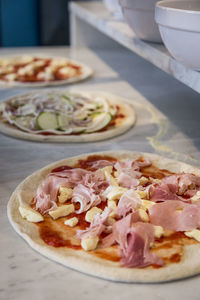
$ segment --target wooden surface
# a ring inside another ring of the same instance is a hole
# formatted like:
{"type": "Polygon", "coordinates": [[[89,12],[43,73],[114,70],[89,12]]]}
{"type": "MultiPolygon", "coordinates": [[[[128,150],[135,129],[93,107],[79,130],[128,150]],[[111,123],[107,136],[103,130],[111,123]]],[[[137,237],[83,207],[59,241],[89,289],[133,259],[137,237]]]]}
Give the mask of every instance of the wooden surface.
{"type": "MultiPolygon", "coordinates": [[[[125,134],[113,139],[101,142],[81,144],[58,144],[29,142],[0,135],[0,249],[0,264],[1,268],[0,285],[0,300],[21,300],[25,299],[32,300],[63,299],[72,300],[80,299],[84,300],[97,299],[109,300],[113,298],[120,299],[135,299],[162,300],[167,299],[198,300],[200,292],[199,276],[187,280],[164,284],[147,285],[143,284],[120,284],[93,278],[69,269],[48,260],[32,250],[13,230],[7,219],[6,212],[6,206],[12,192],[23,179],[36,170],[54,161],[83,153],[105,150],[122,149],[151,152],[185,161],[200,167],[200,127],[199,122],[200,106],[199,95],[126,49],[116,45],[115,51],[99,50],[58,48],[26,49],[27,52],[36,53],[46,53],[72,57],[90,65],[95,71],[95,77],[73,86],[80,89],[99,90],[118,94],[123,97],[132,99],[137,113],[137,122],[135,127],[125,134]]],[[[0,89],[0,97],[1,101],[6,97],[28,91],[24,89],[0,89]]],[[[25,49],[0,50],[0,54],[20,52],[25,52],[25,49]]]]}

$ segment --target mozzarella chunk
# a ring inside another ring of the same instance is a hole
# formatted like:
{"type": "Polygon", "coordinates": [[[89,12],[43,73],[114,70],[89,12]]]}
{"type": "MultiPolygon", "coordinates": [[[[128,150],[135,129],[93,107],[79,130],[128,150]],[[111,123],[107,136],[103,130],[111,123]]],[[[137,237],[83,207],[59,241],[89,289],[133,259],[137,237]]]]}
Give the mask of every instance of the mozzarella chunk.
{"type": "Polygon", "coordinates": [[[69,226],[72,227],[76,226],[78,223],[78,218],[74,217],[72,218],[71,218],[65,221],[64,224],[69,226]]]}
{"type": "Polygon", "coordinates": [[[23,218],[31,222],[38,223],[36,222],[40,222],[44,220],[43,216],[38,212],[30,207],[20,206],[19,207],[19,211],[22,217],[23,218]]]}
{"type": "Polygon", "coordinates": [[[91,223],[93,219],[98,213],[102,213],[102,210],[100,208],[96,207],[93,207],[89,210],[88,210],[85,216],[85,220],[90,223],[91,223]]]}
{"type": "Polygon", "coordinates": [[[140,181],[140,185],[144,185],[145,184],[149,181],[148,178],[147,178],[143,176],[138,180],[140,181]]]}
{"type": "Polygon", "coordinates": [[[149,180],[153,183],[160,183],[161,181],[161,180],[156,178],[150,177],[149,180]]]}
{"type": "Polygon", "coordinates": [[[142,209],[138,209],[140,217],[141,218],[143,222],[148,222],[149,221],[149,217],[145,210],[142,209]]]}
{"type": "Polygon", "coordinates": [[[200,230],[196,229],[193,230],[184,232],[184,234],[188,237],[192,238],[198,241],[199,243],[200,241],[200,230]]]}
{"type": "Polygon", "coordinates": [[[154,236],[157,238],[159,238],[164,235],[164,230],[162,226],[158,226],[154,225],[154,236]]]}
{"type": "Polygon", "coordinates": [[[119,200],[124,193],[124,191],[125,193],[128,189],[117,186],[109,186],[106,191],[106,196],[108,200],[108,201],[115,200],[119,200]]]}
{"type": "Polygon", "coordinates": [[[140,197],[140,198],[144,199],[147,198],[147,195],[146,191],[138,190],[136,190],[136,191],[140,197]]]}
{"type": "Polygon", "coordinates": [[[66,75],[72,76],[76,75],[76,69],[69,67],[63,67],[59,69],[59,71],[61,74],[65,76],[65,75],[68,76],[66,75]]]}
{"type": "Polygon", "coordinates": [[[112,209],[112,212],[110,213],[110,217],[116,217],[116,212],[117,206],[115,201],[112,200],[107,202],[108,207],[112,209]]]}
{"type": "Polygon", "coordinates": [[[196,191],[198,192],[191,198],[192,201],[196,203],[199,199],[200,201],[200,191],[196,191]]]}
{"type": "Polygon", "coordinates": [[[81,241],[81,245],[84,250],[88,251],[95,250],[98,244],[99,240],[99,238],[97,237],[93,237],[95,238],[83,238],[81,241]]]}
{"type": "Polygon", "coordinates": [[[108,166],[101,169],[101,170],[105,178],[110,184],[114,186],[118,186],[117,181],[111,174],[113,170],[113,167],[112,166],[108,166]]]}
{"type": "Polygon", "coordinates": [[[72,197],[73,189],[64,187],[61,186],[59,189],[60,195],[58,196],[58,200],[60,203],[64,203],[65,202],[72,197]]]}
{"type": "Polygon", "coordinates": [[[142,200],[142,204],[141,208],[146,211],[152,206],[155,205],[155,202],[154,202],[147,200],[142,200]]]}
{"type": "Polygon", "coordinates": [[[62,217],[66,216],[73,212],[74,212],[74,205],[72,204],[68,204],[70,205],[63,205],[54,210],[50,211],[49,210],[49,214],[54,220],[59,218],[62,217]]]}
{"type": "Polygon", "coordinates": [[[17,78],[17,74],[15,73],[11,73],[9,74],[8,74],[4,77],[9,81],[13,81],[17,78]]]}

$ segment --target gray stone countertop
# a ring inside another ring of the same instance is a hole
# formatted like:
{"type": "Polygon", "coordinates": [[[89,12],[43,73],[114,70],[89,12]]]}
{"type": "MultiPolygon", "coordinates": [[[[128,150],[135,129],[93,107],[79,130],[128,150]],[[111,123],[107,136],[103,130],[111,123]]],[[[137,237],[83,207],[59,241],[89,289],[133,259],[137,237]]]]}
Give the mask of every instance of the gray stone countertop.
{"type": "MultiPolygon", "coordinates": [[[[166,299],[197,300],[200,294],[200,277],[196,276],[185,280],[162,284],[125,284],[111,282],[88,276],[62,266],[42,256],[31,249],[14,231],[8,221],[6,213],[6,206],[12,192],[21,181],[27,176],[38,169],[54,161],[84,153],[108,150],[122,149],[156,153],[200,166],[200,126],[199,122],[200,106],[200,99],[198,94],[122,47],[118,46],[115,51],[80,49],[70,49],[66,47],[45,48],[7,49],[0,50],[0,54],[29,52],[34,53],[44,53],[72,57],[88,64],[95,70],[94,77],[72,86],[80,89],[101,90],[117,94],[123,97],[132,99],[137,115],[137,124],[130,130],[121,136],[108,140],[100,142],[80,144],[48,143],[39,143],[15,139],[0,134],[0,275],[0,300],[21,300],[26,299],[30,300],[65,299],[69,300],[78,299],[119,299],[162,300],[166,299]]],[[[0,89],[0,101],[17,93],[28,92],[24,89],[0,89]]]]}

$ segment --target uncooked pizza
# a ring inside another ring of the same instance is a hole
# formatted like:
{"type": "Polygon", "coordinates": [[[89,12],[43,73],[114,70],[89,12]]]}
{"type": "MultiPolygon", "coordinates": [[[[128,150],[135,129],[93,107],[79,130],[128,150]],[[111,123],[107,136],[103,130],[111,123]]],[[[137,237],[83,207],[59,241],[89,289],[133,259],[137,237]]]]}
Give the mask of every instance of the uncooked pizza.
{"type": "Polygon", "coordinates": [[[172,280],[200,273],[200,171],[192,166],[156,155],[131,152],[106,152],[97,154],[83,155],[54,163],[36,172],[23,181],[14,192],[8,204],[8,216],[15,230],[36,250],[46,256],[64,265],[89,274],[112,280],[128,282],[155,282],[172,280]]]}
{"type": "Polygon", "coordinates": [[[92,74],[91,69],[87,66],[83,64],[73,60],[65,58],[59,57],[53,57],[34,55],[23,55],[19,56],[1,57],[0,60],[0,82],[1,84],[25,86],[34,86],[55,85],[68,83],[81,80],[86,78],[92,74]]]}
{"type": "Polygon", "coordinates": [[[125,100],[113,95],[96,92],[70,92],[65,90],[57,91],[50,91],[39,92],[16,96],[5,101],[0,104],[0,131],[11,136],[27,139],[43,141],[61,141],[65,142],[72,141],[78,142],[87,141],[93,141],[100,140],[112,137],[127,131],[135,122],[135,113],[132,105],[125,100]]]}

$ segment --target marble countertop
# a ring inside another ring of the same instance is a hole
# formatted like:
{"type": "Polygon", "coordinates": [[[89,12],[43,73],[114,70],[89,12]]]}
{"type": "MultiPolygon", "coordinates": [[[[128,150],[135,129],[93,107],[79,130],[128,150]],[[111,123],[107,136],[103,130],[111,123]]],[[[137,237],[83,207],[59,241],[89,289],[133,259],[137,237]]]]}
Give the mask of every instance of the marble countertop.
{"type": "MultiPolygon", "coordinates": [[[[47,259],[31,249],[14,231],[8,221],[6,214],[6,205],[13,190],[24,178],[36,170],[54,161],[83,153],[107,150],[123,149],[141,151],[152,152],[184,161],[200,167],[200,132],[199,119],[200,103],[198,94],[131,52],[119,46],[114,51],[85,49],[70,49],[66,47],[48,48],[6,49],[0,50],[0,54],[29,52],[34,53],[41,52],[58,55],[67,56],[80,60],[90,65],[95,71],[95,77],[72,86],[81,89],[102,90],[132,99],[137,115],[137,121],[136,126],[121,136],[108,140],[100,142],[80,144],[67,144],[39,143],[14,139],[0,134],[0,284],[0,300],[36,300],[63,299],[71,300],[80,299],[84,300],[97,299],[109,300],[113,298],[118,299],[164,300],[169,299],[198,300],[200,293],[200,275],[195,277],[175,282],[162,284],[126,284],[110,282],[88,276],[67,268],[47,259]]],[[[0,89],[0,100],[13,95],[27,91],[23,89],[0,89]]]]}
{"type": "Polygon", "coordinates": [[[105,6],[102,1],[83,1],[77,2],[70,2],[70,9],[74,16],[76,16],[82,20],[98,30],[127,48],[131,50],[152,63],[156,66],[182,82],[196,91],[200,93],[200,72],[193,70],[189,69],[172,57],[168,51],[163,44],[159,44],[147,42],[140,40],[134,33],[130,28],[126,22],[113,17],[107,10],[105,6]]]}

